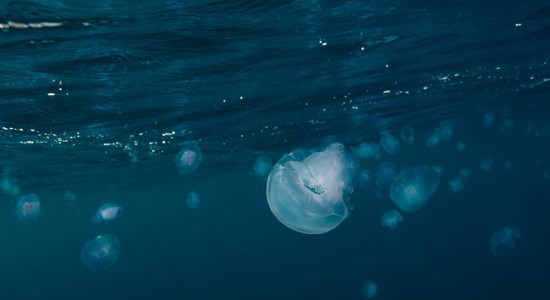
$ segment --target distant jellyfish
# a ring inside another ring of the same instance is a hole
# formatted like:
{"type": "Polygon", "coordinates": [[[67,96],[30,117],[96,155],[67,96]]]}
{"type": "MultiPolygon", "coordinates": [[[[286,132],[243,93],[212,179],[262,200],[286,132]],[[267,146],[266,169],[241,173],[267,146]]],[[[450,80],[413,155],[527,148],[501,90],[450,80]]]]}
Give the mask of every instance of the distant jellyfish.
{"type": "Polygon", "coordinates": [[[461,191],[464,187],[464,179],[460,176],[458,176],[454,178],[449,182],[448,187],[450,191],[455,192],[461,191]]]}
{"type": "Polygon", "coordinates": [[[361,159],[367,159],[372,157],[378,152],[380,148],[380,144],[376,143],[364,142],[362,143],[361,143],[355,147],[351,148],[352,152],[356,155],[361,159]]]}
{"type": "Polygon", "coordinates": [[[387,227],[391,229],[395,229],[399,223],[403,221],[403,219],[401,215],[398,211],[394,210],[390,210],[382,215],[381,219],[381,223],[382,227],[387,227]]]}
{"type": "Polygon", "coordinates": [[[35,194],[31,193],[17,197],[17,201],[16,212],[17,217],[23,222],[35,221],[39,217],[41,208],[40,201],[39,197],[35,194]]]}
{"type": "Polygon", "coordinates": [[[361,187],[369,185],[370,181],[372,180],[372,176],[370,171],[366,169],[362,169],[364,170],[360,170],[357,175],[357,181],[359,185],[361,187]]]}
{"type": "Polygon", "coordinates": [[[471,174],[471,170],[468,168],[460,168],[459,171],[459,176],[464,177],[462,178],[466,178],[470,176],[471,174]]]}
{"type": "Polygon", "coordinates": [[[436,165],[431,167],[434,171],[436,171],[439,176],[440,176],[444,173],[444,169],[443,167],[439,165],[436,165]]]}
{"type": "Polygon", "coordinates": [[[401,145],[398,139],[390,133],[386,132],[381,138],[380,142],[381,146],[387,153],[391,155],[399,153],[401,145]]]}
{"type": "Polygon", "coordinates": [[[193,209],[198,207],[200,205],[201,201],[199,194],[196,192],[193,191],[189,193],[186,198],[186,203],[188,207],[193,209]]]}
{"type": "Polygon", "coordinates": [[[491,250],[493,254],[500,257],[505,255],[513,249],[520,238],[520,231],[518,228],[507,226],[505,226],[493,234],[489,241],[489,245],[491,250]]]}
{"type": "Polygon", "coordinates": [[[0,183],[0,190],[5,194],[9,196],[16,196],[20,194],[20,190],[18,186],[10,179],[9,173],[9,169],[7,168],[6,168],[3,173],[2,179],[0,183]]]}
{"type": "Polygon", "coordinates": [[[265,155],[260,155],[256,160],[254,164],[253,169],[255,175],[261,178],[267,178],[271,169],[273,165],[273,163],[270,157],[265,155]]]}
{"type": "Polygon", "coordinates": [[[73,192],[69,191],[65,191],[64,195],[65,203],[70,206],[74,205],[77,200],[77,195],[73,192]]]}
{"type": "Polygon", "coordinates": [[[429,135],[427,137],[425,140],[425,146],[428,148],[433,148],[438,145],[440,144],[441,139],[441,135],[436,130],[429,135]]]}
{"type": "Polygon", "coordinates": [[[296,150],[284,156],[275,164],[268,178],[266,195],[270,209],[279,221],[291,229],[301,233],[310,234],[321,234],[336,228],[342,221],[348,217],[350,208],[348,204],[347,194],[352,193],[352,176],[355,169],[355,163],[350,155],[345,150],[344,146],[334,142],[321,152],[313,152],[305,150],[296,150]]]}
{"type": "Polygon", "coordinates": [[[402,128],[400,134],[401,140],[406,144],[413,144],[415,140],[415,133],[413,129],[411,127],[407,126],[402,128]]]}
{"type": "Polygon", "coordinates": [[[546,180],[550,180],[550,166],[549,166],[545,168],[544,173],[544,177],[546,180]]]}
{"type": "Polygon", "coordinates": [[[482,159],[479,164],[479,168],[481,171],[488,172],[492,170],[494,162],[492,158],[486,157],[482,159]]]}
{"type": "MultiPolygon", "coordinates": [[[[512,169],[513,169],[513,162],[511,160],[507,159],[504,162],[504,168],[509,170],[512,169]]],[[[549,176],[550,174],[550,168],[549,170],[549,176]]],[[[550,179],[550,176],[547,178],[550,179]]]]}
{"type": "Polygon", "coordinates": [[[449,142],[451,141],[454,134],[454,127],[451,122],[447,121],[442,121],[437,129],[438,134],[439,132],[440,140],[444,142],[449,142]]]}
{"type": "Polygon", "coordinates": [[[437,189],[439,185],[439,176],[436,171],[426,166],[418,166],[400,172],[395,178],[390,189],[390,196],[393,202],[402,210],[408,212],[413,212],[424,206],[437,189]]]}
{"type": "Polygon", "coordinates": [[[119,240],[116,236],[109,234],[101,234],[86,242],[81,251],[81,258],[85,265],[91,270],[95,272],[100,272],[109,268],[115,264],[120,255],[120,244],[119,240]]]}
{"type": "Polygon", "coordinates": [[[384,189],[389,186],[396,175],[397,173],[397,169],[396,167],[393,163],[389,162],[384,162],[379,165],[376,175],[376,183],[379,189],[384,189]]]}
{"type": "Polygon", "coordinates": [[[362,286],[362,290],[361,291],[364,297],[365,297],[368,299],[374,298],[376,296],[377,292],[377,286],[373,281],[369,280],[366,280],[362,286]]]}
{"type": "Polygon", "coordinates": [[[456,144],[455,149],[459,151],[463,151],[466,147],[465,143],[462,141],[458,141],[456,144]]]}
{"type": "Polygon", "coordinates": [[[119,215],[121,210],[121,206],[117,204],[113,203],[107,203],[102,205],[101,205],[96,213],[92,219],[92,221],[97,223],[108,222],[115,220],[119,215]]]}
{"type": "Polygon", "coordinates": [[[485,127],[489,127],[490,126],[494,123],[495,119],[495,116],[491,113],[487,112],[489,113],[485,113],[483,117],[483,124],[485,127]]]}
{"type": "Polygon", "coordinates": [[[196,143],[192,142],[185,143],[185,145],[176,156],[175,161],[176,167],[178,173],[183,174],[190,173],[196,170],[199,166],[202,160],[202,154],[201,150],[196,143]]]}

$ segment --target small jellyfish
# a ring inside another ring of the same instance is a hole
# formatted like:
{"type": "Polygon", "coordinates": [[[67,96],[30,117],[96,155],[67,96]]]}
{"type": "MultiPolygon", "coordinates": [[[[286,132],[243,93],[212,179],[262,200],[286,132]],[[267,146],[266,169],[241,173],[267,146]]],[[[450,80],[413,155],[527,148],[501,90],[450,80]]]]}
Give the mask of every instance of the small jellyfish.
{"type": "Polygon", "coordinates": [[[253,167],[254,174],[259,177],[264,179],[268,176],[271,169],[273,165],[271,158],[265,155],[260,155],[256,160],[253,167]]]}
{"type": "Polygon", "coordinates": [[[462,178],[466,178],[470,176],[471,174],[471,170],[468,168],[460,168],[459,171],[459,176],[464,177],[462,178]]]}
{"type": "Polygon", "coordinates": [[[393,163],[389,162],[385,162],[381,164],[380,164],[377,171],[376,176],[376,183],[379,189],[383,189],[389,186],[396,175],[397,173],[397,169],[395,165],[393,163]]]}
{"type": "MultiPolygon", "coordinates": [[[[513,169],[513,162],[511,160],[507,159],[504,162],[504,168],[509,170],[512,169],[513,169]]],[[[550,168],[549,170],[549,176],[550,174],[550,168]]],[[[549,178],[547,179],[550,179],[550,175],[549,178]]]]}
{"type": "Polygon", "coordinates": [[[454,178],[449,182],[448,187],[450,191],[455,192],[461,191],[464,187],[464,179],[460,176],[458,176],[454,178]]]}
{"type": "Polygon", "coordinates": [[[395,229],[399,223],[403,221],[403,219],[401,215],[398,211],[394,210],[390,210],[382,215],[381,219],[381,223],[382,227],[387,227],[391,229],[395,229]]]}
{"type": "Polygon", "coordinates": [[[495,119],[495,116],[491,113],[487,112],[489,113],[485,113],[483,117],[483,124],[485,127],[489,127],[490,126],[494,123],[495,119]]]}
{"type": "Polygon", "coordinates": [[[9,170],[6,168],[4,171],[2,179],[0,183],[0,188],[2,192],[3,193],[9,196],[15,196],[19,195],[20,191],[19,187],[11,180],[9,174],[9,170]]]}
{"type": "Polygon", "coordinates": [[[373,281],[369,280],[366,280],[362,286],[362,290],[361,291],[364,297],[365,297],[368,299],[373,298],[376,296],[377,292],[377,286],[373,281]]]}
{"type": "Polygon", "coordinates": [[[428,148],[433,148],[439,144],[441,140],[441,135],[436,130],[429,135],[428,136],[425,141],[425,146],[428,148]]]}
{"type": "Polygon", "coordinates": [[[202,154],[201,150],[196,143],[189,142],[185,144],[185,145],[176,156],[175,161],[176,167],[178,173],[183,174],[190,173],[196,170],[199,166],[202,160],[202,154]]]}
{"type": "Polygon", "coordinates": [[[372,143],[364,142],[351,149],[354,154],[361,159],[367,159],[372,157],[378,152],[380,148],[380,144],[376,143],[372,143]]]}
{"type": "Polygon", "coordinates": [[[390,196],[393,202],[402,210],[408,212],[413,212],[424,206],[439,186],[439,176],[436,171],[426,166],[420,166],[408,169],[407,169],[399,173],[395,178],[391,186],[390,192],[390,196]]]}
{"type": "Polygon", "coordinates": [[[193,209],[196,208],[200,205],[201,201],[199,194],[196,192],[193,191],[189,193],[186,198],[186,202],[188,207],[193,209]]]}
{"type": "Polygon", "coordinates": [[[108,222],[115,220],[119,215],[121,210],[121,206],[117,204],[113,203],[106,203],[99,207],[98,211],[96,213],[92,219],[92,221],[97,223],[108,222]]]}
{"type": "Polygon", "coordinates": [[[448,121],[442,121],[437,129],[438,134],[439,132],[440,140],[446,142],[450,142],[454,134],[454,126],[448,121]]]}
{"type": "Polygon", "coordinates": [[[505,226],[493,234],[489,241],[489,245],[491,250],[493,254],[500,257],[505,255],[509,252],[515,247],[516,243],[520,238],[520,231],[518,228],[507,226],[505,226]]]}
{"type": "Polygon", "coordinates": [[[74,205],[77,200],[77,195],[74,193],[70,191],[65,191],[64,197],[65,201],[66,204],[70,206],[74,205]]]}
{"type": "Polygon", "coordinates": [[[437,172],[437,173],[440,177],[444,172],[444,170],[443,166],[437,165],[433,166],[432,165],[432,169],[437,172]]]}
{"type": "Polygon", "coordinates": [[[488,172],[493,168],[493,164],[494,162],[492,158],[486,157],[481,160],[479,164],[479,168],[481,171],[488,172]]]}
{"type": "Polygon", "coordinates": [[[457,141],[455,148],[455,149],[459,151],[463,151],[466,147],[465,143],[462,141],[457,141]]]}
{"type": "Polygon", "coordinates": [[[35,194],[31,193],[17,197],[16,216],[23,222],[33,221],[39,218],[40,212],[41,207],[39,197],[35,194]]]}
{"type": "Polygon", "coordinates": [[[411,127],[407,126],[402,128],[400,134],[401,140],[406,144],[413,144],[415,140],[415,133],[413,129],[411,127]]]}
{"type": "Polygon", "coordinates": [[[347,201],[347,194],[352,193],[352,176],[355,169],[355,163],[350,155],[345,150],[344,146],[337,143],[332,143],[325,150],[318,152],[312,152],[305,150],[296,150],[280,159],[273,168],[268,178],[266,191],[269,207],[279,221],[291,229],[301,233],[310,234],[321,234],[336,228],[342,221],[348,217],[350,208],[347,201]]]}
{"type": "Polygon", "coordinates": [[[108,234],[101,234],[86,242],[81,251],[81,258],[85,265],[91,270],[95,272],[101,272],[111,267],[116,262],[120,255],[120,244],[119,240],[116,236],[108,234]]]}
{"type": "Polygon", "coordinates": [[[368,185],[371,180],[371,178],[372,176],[370,171],[366,169],[362,169],[364,170],[359,171],[357,175],[357,181],[359,185],[359,186],[363,187],[368,185]]]}
{"type": "Polygon", "coordinates": [[[380,142],[381,146],[387,153],[391,155],[399,153],[401,145],[400,144],[399,140],[391,134],[387,132],[386,131],[381,138],[380,142]]]}

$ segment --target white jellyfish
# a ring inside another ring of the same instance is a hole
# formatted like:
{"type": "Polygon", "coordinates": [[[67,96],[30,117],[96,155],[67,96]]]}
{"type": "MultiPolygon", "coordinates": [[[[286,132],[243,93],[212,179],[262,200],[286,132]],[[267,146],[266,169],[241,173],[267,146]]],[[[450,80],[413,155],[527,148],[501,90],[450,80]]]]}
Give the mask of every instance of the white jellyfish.
{"type": "Polygon", "coordinates": [[[176,156],[175,161],[176,167],[178,173],[183,174],[190,173],[196,170],[199,166],[202,160],[202,154],[201,150],[196,143],[192,142],[186,142],[185,145],[176,156]]]}
{"type": "Polygon", "coordinates": [[[101,205],[96,213],[92,219],[93,222],[98,223],[109,222],[115,220],[119,215],[121,210],[121,206],[115,203],[108,203],[101,205]]]}
{"type": "Polygon", "coordinates": [[[399,223],[403,221],[403,219],[401,215],[398,211],[394,210],[390,210],[382,215],[381,219],[381,223],[382,227],[387,227],[391,229],[395,229],[399,223]]]}
{"type": "Polygon", "coordinates": [[[407,169],[399,173],[395,178],[391,186],[390,192],[390,196],[393,202],[402,210],[408,212],[413,212],[424,206],[437,189],[439,184],[439,175],[432,168],[425,166],[419,166],[413,168],[407,169]]]}
{"type": "Polygon", "coordinates": [[[518,228],[507,226],[505,226],[493,234],[489,241],[489,246],[493,254],[500,257],[505,255],[513,249],[520,238],[520,231],[518,228]]]}
{"type": "Polygon", "coordinates": [[[374,298],[376,296],[377,292],[377,286],[373,281],[369,280],[366,280],[362,286],[362,290],[361,291],[364,297],[365,297],[368,299],[374,298]]]}
{"type": "Polygon", "coordinates": [[[361,159],[366,159],[370,158],[376,154],[379,150],[380,148],[380,144],[376,143],[363,142],[356,146],[351,149],[354,154],[361,159]]]}
{"type": "Polygon", "coordinates": [[[99,235],[86,242],[81,251],[81,258],[85,265],[91,270],[97,272],[103,271],[111,267],[116,262],[120,255],[120,244],[119,240],[116,236],[108,234],[102,234],[104,235],[99,235]]]}
{"type": "Polygon", "coordinates": [[[253,169],[255,175],[261,178],[262,178],[266,179],[273,165],[271,158],[265,155],[260,155],[256,160],[254,164],[253,169]]]}
{"type": "Polygon", "coordinates": [[[31,193],[17,197],[16,215],[22,222],[26,222],[33,221],[37,220],[40,215],[41,208],[40,201],[39,197],[35,194],[31,193]]]}
{"type": "Polygon", "coordinates": [[[415,134],[414,130],[410,127],[407,126],[402,128],[400,134],[401,140],[406,144],[413,144],[415,140],[415,134]]]}
{"type": "Polygon", "coordinates": [[[389,162],[385,162],[380,164],[377,170],[376,177],[376,183],[379,189],[383,189],[389,186],[396,175],[397,173],[397,169],[395,165],[393,163],[389,162]]]}
{"type": "Polygon", "coordinates": [[[347,194],[352,192],[351,185],[355,164],[350,156],[341,144],[335,143],[330,145],[323,151],[314,153],[304,150],[296,150],[280,159],[273,168],[268,178],[266,193],[269,206],[272,212],[281,223],[298,232],[309,234],[321,234],[336,228],[349,214],[349,209],[347,201],[347,194]]]}
{"type": "Polygon", "coordinates": [[[186,198],[186,202],[188,207],[194,209],[192,208],[196,208],[200,205],[201,201],[199,194],[196,192],[193,191],[189,193],[186,198]]]}
{"type": "Polygon", "coordinates": [[[398,139],[390,133],[388,132],[387,132],[382,135],[380,142],[381,146],[387,153],[391,155],[399,153],[401,145],[398,139]]]}

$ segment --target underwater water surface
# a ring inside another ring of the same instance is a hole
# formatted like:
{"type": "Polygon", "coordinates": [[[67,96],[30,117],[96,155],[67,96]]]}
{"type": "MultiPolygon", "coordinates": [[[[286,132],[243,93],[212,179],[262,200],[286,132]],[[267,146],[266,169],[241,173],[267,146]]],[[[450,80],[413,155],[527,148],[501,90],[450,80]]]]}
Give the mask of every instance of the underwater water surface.
{"type": "Polygon", "coordinates": [[[549,299],[550,244],[550,5],[544,1],[324,0],[268,1],[98,0],[0,0],[0,293],[2,299],[549,299]]]}

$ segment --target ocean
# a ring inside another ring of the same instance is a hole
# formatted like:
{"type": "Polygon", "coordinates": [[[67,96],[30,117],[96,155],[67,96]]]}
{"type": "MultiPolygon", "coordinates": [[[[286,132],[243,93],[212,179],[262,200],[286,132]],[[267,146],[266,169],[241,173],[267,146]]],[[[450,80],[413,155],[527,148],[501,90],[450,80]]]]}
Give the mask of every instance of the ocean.
{"type": "Polygon", "coordinates": [[[0,11],[0,299],[450,299],[549,299],[550,203],[550,5],[547,1],[416,0],[332,1],[321,0],[247,1],[123,0],[1,0],[0,11]]]}

